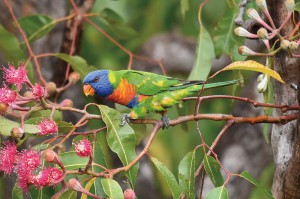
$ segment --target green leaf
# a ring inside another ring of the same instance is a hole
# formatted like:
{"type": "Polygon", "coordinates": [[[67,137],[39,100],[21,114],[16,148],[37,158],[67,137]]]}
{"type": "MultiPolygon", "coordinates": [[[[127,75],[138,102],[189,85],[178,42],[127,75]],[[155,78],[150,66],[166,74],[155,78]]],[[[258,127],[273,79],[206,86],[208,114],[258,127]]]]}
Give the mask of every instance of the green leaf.
{"type": "Polygon", "coordinates": [[[173,198],[176,199],[180,198],[181,194],[181,191],[179,186],[177,182],[175,177],[174,176],[163,163],[158,160],[157,158],[151,157],[151,160],[164,177],[165,178],[172,193],[173,198]]]}
{"type": "Polygon", "coordinates": [[[70,132],[75,126],[71,123],[63,121],[60,121],[57,123],[58,127],[58,132],[62,134],[64,134],[70,132]]]}
{"type": "MultiPolygon", "coordinates": [[[[34,112],[30,114],[30,120],[29,118],[26,122],[28,123],[27,121],[31,121],[34,122],[34,119],[31,118],[36,118],[36,122],[34,123],[30,123],[31,124],[35,124],[40,121],[43,119],[41,118],[49,118],[49,114],[50,115],[52,111],[50,110],[43,110],[35,112],[34,112]]],[[[56,122],[63,120],[62,112],[61,112],[57,110],[55,111],[54,112],[54,113],[52,117],[52,119],[56,122]]]]}
{"type": "Polygon", "coordinates": [[[50,17],[45,15],[39,15],[41,14],[37,15],[34,15],[23,17],[19,19],[19,22],[22,28],[25,32],[27,36],[28,41],[32,41],[38,39],[42,37],[52,30],[54,27],[56,23],[57,22],[50,17]]]}
{"type": "Polygon", "coordinates": [[[137,35],[137,33],[134,29],[130,27],[125,24],[123,18],[118,14],[114,11],[108,8],[104,8],[100,13],[100,17],[106,21],[110,26],[110,29],[114,32],[118,34],[118,36],[124,38],[133,37],[137,35]]]}
{"type": "Polygon", "coordinates": [[[245,171],[241,173],[240,176],[241,177],[245,179],[254,185],[263,192],[266,197],[270,199],[274,199],[273,195],[272,195],[271,191],[265,189],[260,185],[258,183],[252,176],[248,171],[245,171]]]}
{"type": "Polygon", "coordinates": [[[251,60],[246,60],[248,61],[237,61],[230,64],[224,68],[223,67],[222,71],[229,70],[247,70],[259,72],[263,73],[272,77],[279,81],[279,82],[284,83],[284,82],[279,74],[275,71],[255,61],[251,60]]]}
{"type": "Polygon", "coordinates": [[[6,61],[13,62],[17,62],[20,60],[25,59],[25,57],[19,45],[19,43],[16,37],[11,33],[6,30],[5,29],[1,24],[0,27],[0,48],[1,54],[3,54],[6,61]]]}
{"type": "MultiPolygon", "coordinates": [[[[101,165],[107,168],[107,161],[103,150],[100,141],[102,137],[102,134],[98,133],[97,133],[95,141],[93,141],[93,149],[94,159],[94,163],[101,165]]],[[[100,178],[96,178],[93,184],[94,192],[95,195],[100,196],[106,198],[107,196],[105,193],[101,184],[101,180],[100,178]]],[[[95,172],[99,173],[103,171],[104,171],[104,169],[94,164],[92,166],[92,171],[95,172]]]]}
{"type": "Polygon", "coordinates": [[[16,185],[14,185],[12,192],[12,198],[15,199],[23,199],[23,191],[16,185]]]}
{"type": "Polygon", "coordinates": [[[70,189],[68,190],[67,190],[59,196],[59,199],[76,199],[77,197],[77,191],[75,191],[70,189]]]}
{"type": "Polygon", "coordinates": [[[187,199],[194,199],[195,197],[195,188],[194,190],[195,182],[195,153],[193,150],[186,155],[180,163],[179,166],[179,174],[178,172],[179,178],[179,185],[182,192],[185,196],[187,199]]]}
{"type": "MultiPolygon", "coordinates": [[[[1,134],[5,136],[10,136],[10,133],[12,129],[13,128],[18,127],[16,128],[20,127],[20,123],[15,122],[5,118],[6,117],[0,116],[0,134],[1,134]]],[[[35,125],[29,124],[25,124],[24,127],[24,131],[27,133],[31,134],[35,134],[39,132],[35,125]]]]}
{"type": "Polygon", "coordinates": [[[76,153],[75,151],[71,151],[63,153],[62,152],[59,156],[61,161],[62,162],[66,169],[70,170],[82,168],[82,169],[85,168],[88,162],[89,158],[87,157],[79,157],[76,153]]]}
{"type": "Polygon", "coordinates": [[[206,199],[228,199],[228,193],[227,189],[223,186],[215,188],[210,191],[209,192],[205,198],[206,199]]]}
{"type": "MultiPolygon", "coordinates": [[[[63,121],[56,121],[56,122],[58,126],[58,133],[62,134],[70,132],[75,126],[71,123],[63,121]]],[[[44,119],[44,117],[35,117],[31,118],[25,121],[25,124],[29,124],[36,125],[44,119]]]]}
{"type": "Polygon", "coordinates": [[[93,66],[89,66],[86,61],[82,57],[78,56],[72,56],[65,54],[62,53],[58,54],[53,54],[53,56],[55,56],[67,62],[71,65],[73,70],[79,73],[80,75],[81,80],[85,79],[84,78],[89,72],[97,70],[98,69],[93,66]]]}
{"type": "Polygon", "coordinates": [[[41,188],[38,192],[38,196],[37,199],[44,199],[51,198],[55,193],[55,189],[54,191],[53,187],[45,187],[41,188]]]}
{"type": "MultiPolygon", "coordinates": [[[[96,177],[93,178],[87,182],[85,186],[84,185],[84,189],[85,189],[90,192],[91,187],[92,187],[96,180],[96,177]]],[[[79,199],[87,199],[88,196],[86,194],[82,194],[81,198],[79,199]]]]}
{"type": "Polygon", "coordinates": [[[299,2],[295,4],[294,10],[300,12],[300,2],[299,2]]]}
{"type": "Polygon", "coordinates": [[[208,175],[212,182],[215,186],[216,187],[222,186],[224,182],[222,175],[220,171],[220,166],[218,162],[213,157],[205,155],[204,158],[204,167],[208,175]]]}
{"type": "Polygon", "coordinates": [[[124,23],[124,19],[117,13],[113,10],[109,8],[106,8],[102,10],[101,9],[100,16],[108,22],[112,24],[124,23]]]}
{"type": "Polygon", "coordinates": [[[188,78],[190,80],[206,80],[210,72],[212,64],[212,61],[215,57],[213,42],[209,34],[206,29],[202,25],[200,28],[200,32],[198,37],[197,50],[197,56],[191,72],[188,78]]]}
{"type": "Polygon", "coordinates": [[[123,198],[123,193],[121,188],[119,184],[115,181],[114,180],[109,178],[104,178],[106,179],[102,179],[101,182],[102,185],[106,194],[108,195],[108,198],[113,199],[123,199],[124,197],[123,198]]]}
{"type": "Polygon", "coordinates": [[[234,34],[235,23],[234,21],[236,17],[238,9],[229,8],[228,6],[227,10],[224,15],[218,23],[216,27],[215,26],[213,41],[214,39],[215,50],[217,57],[222,56],[220,55],[225,54],[231,56],[232,60],[242,60],[246,58],[245,56],[239,56],[237,53],[238,46],[240,46],[244,43],[244,39],[243,37],[239,37],[234,34]]]}
{"type": "MultiPolygon", "coordinates": [[[[128,165],[131,162],[136,158],[135,145],[135,135],[133,130],[127,123],[120,127],[121,118],[122,118],[121,114],[117,111],[108,107],[103,105],[98,105],[99,109],[100,109],[103,120],[107,127],[107,141],[110,148],[113,152],[117,153],[124,166],[128,165]]],[[[133,188],[135,186],[136,178],[138,170],[138,162],[128,170],[127,173],[128,178],[132,184],[133,188]]]]}

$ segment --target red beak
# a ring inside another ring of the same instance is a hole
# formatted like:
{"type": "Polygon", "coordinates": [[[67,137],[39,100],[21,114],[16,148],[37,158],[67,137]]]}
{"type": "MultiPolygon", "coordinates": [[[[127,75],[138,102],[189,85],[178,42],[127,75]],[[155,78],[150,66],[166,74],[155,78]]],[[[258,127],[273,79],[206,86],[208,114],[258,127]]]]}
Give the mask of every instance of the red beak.
{"type": "Polygon", "coordinates": [[[96,92],[95,91],[89,84],[85,84],[83,87],[83,91],[86,96],[92,95],[96,92]]]}

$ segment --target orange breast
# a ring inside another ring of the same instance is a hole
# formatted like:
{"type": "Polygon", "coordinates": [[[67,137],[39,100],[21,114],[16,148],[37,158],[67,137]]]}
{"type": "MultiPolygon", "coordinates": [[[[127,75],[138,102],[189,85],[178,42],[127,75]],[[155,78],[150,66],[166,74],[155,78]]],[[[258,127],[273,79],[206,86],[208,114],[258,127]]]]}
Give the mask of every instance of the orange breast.
{"type": "Polygon", "coordinates": [[[136,87],[128,82],[126,79],[121,79],[119,86],[115,89],[113,93],[107,97],[105,98],[111,101],[119,104],[126,105],[136,96],[136,87]]]}

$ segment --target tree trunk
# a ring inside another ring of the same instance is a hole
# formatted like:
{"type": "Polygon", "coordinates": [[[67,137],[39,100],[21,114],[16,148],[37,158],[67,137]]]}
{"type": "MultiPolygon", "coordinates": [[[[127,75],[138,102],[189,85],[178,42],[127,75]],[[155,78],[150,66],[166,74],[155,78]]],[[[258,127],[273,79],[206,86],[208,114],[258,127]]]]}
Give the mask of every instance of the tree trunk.
{"type": "MultiPolygon", "coordinates": [[[[275,198],[278,199],[288,198],[289,199],[300,198],[300,193],[299,189],[300,185],[300,178],[299,174],[300,168],[300,142],[298,126],[298,122],[294,121],[284,125],[276,124],[273,125],[271,140],[276,168],[273,181],[272,191],[275,198]]],[[[277,104],[288,104],[286,105],[298,104],[297,96],[297,91],[290,87],[290,83],[299,83],[299,67],[300,61],[299,59],[291,58],[288,52],[282,51],[277,53],[273,60],[274,62],[274,70],[278,72],[286,83],[287,84],[282,84],[277,81],[274,81],[274,103],[277,104]]],[[[267,1],[270,13],[276,26],[279,27],[285,19],[287,15],[287,11],[284,4],[285,0],[271,0],[267,1]]],[[[284,27],[281,33],[284,36],[288,35],[294,27],[292,20],[290,20],[284,27]]],[[[277,109],[273,111],[274,116],[279,116],[285,114],[280,110],[277,109]]]]}

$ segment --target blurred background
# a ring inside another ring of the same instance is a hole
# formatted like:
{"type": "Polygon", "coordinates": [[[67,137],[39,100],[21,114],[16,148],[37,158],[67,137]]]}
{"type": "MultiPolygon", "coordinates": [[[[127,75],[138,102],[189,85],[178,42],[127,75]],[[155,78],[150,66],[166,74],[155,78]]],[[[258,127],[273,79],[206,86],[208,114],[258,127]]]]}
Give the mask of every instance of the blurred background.
{"type": "MultiPolygon", "coordinates": [[[[95,0],[89,12],[94,13],[100,13],[113,21],[97,17],[91,19],[118,42],[133,53],[154,60],[161,60],[167,75],[185,79],[196,75],[191,73],[195,65],[199,28],[198,13],[201,0],[170,0],[166,1],[154,0],[95,0]]],[[[221,139],[215,150],[225,168],[231,172],[238,173],[247,170],[266,188],[270,188],[274,169],[272,161],[272,152],[269,143],[269,125],[260,125],[239,124],[230,129],[221,139]]],[[[239,0],[209,0],[202,11],[202,22],[208,32],[213,43],[214,51],[212,55],[211,65],[204,65],[200,67],[208,68],[212,74],[233,61],[247,59],[238,54],[237,49],[244,42],[248,42],[254,49],[262,46],[255,41],[243,41],[233,35],[234,21],[239,11],[239,0]]],[[[177,176],[179,163],[186,154],[200,144],[200,139],[197,131],[195,122],[190,122],[161,131],[155,139],[150,149],[150,154],[164,163],[173,174],[177,176]]],[[[76,53],[86,59],[88,64],[100,69],[111,69],[116,70],[127,69],[129,56],[93,27],[83,23],[79,31],[76,53]]],[[[21,38],[7,9],[1,0],[0,5],[0,63],[6,67],[8,63],[18,63],[26,60],[27,55],[24,46],[15,49],[12,43],[16,41],[13,35],[21,38]]],[[[138,198],[148,199],[155,198],[171,198],[171,194],[165,180],[157,171],[147,158],[143,158],[140,165],[136,190],[138,198]]],[[[56,0],[14,0],[10,2],[18,18],[35,14],[44,14],[56,19],[69,15],[72,10],[68,1],[56,0]]],[[[214,78],[215,82],[240,78],[244,78],[244,85],[208,90],[203,95],[212,95],[221,94],[243,96],[262,102],[265,98],[257,92],[256,81],[257,75],[253,72],[226,72],[214,78]]],[[[202,104],[201,113],[217,113],[232,114],[236,116],[257,116],[264,113],[263,109],[255,108],[245,103],[237,103],[230,100],[211,100],[202,104]]],[[[31,43],[35,54],[63,51],[69,24],[63,22],[56,25],[52,31],[45,36],[31,43]]],[[[248,182],[238,178],[232,178],[227,185],[230,198],[243,199],[263,198],[262,193],[248,182]]],[[[53,57],[40,58],[43,73],[47,81],[53,81],[59,85],[63,83],[65,72],[65,64],[53,57]]],[[[60,96],[58,101],[67,98],[72,99],[75,107],[82,108],[87,102],[96,102],[114,107],[114,105],[96,97],[87,99],[82,92],[82,84],[78,83],[60,96]]],[[[200,127],[207,144],[211,144],[222,128],[225,122],[207,121],[200,121],[200,127]]],[[[151,126],[141,125],[133,125],[137,138],[137,154],[143,147],[151,130],[151,126]]],[[[192,114],[194,110],[194,102],[185,102],[169,110],[169,116],[172,120],[180,115],[192,114]]],[[[161,73],[161,69],[157,62],[151,62],[140,59],[134,59],[132,65],[133,69],[161,73]]],[[[10,179],[0,173],[0,198],[7,199],[11,198],[11,187],[10,179]]],[[[208,178],[204,182],[203,197],[214,187],[208,178]]],[[[64,115],[64,120],[74,122],[79,118],[75,115],[64,115]]],[[[118,165],[117,156],[111,153],[111,165],[118,165]]],[[[200,179],[196,179],[196,191],[199,198],[200,179]]],[[[90,129],[104,124],[95,123],[91,124],[90,129]]],[[[119,111],[127,111],[124,107],[116,106],[119,111]]],[[[158,118],[156,114],[146,116],[152,118],[158,118]]],[[[85,1],[77,1],[78,6],[85,1]]],[[[205,45],[200,52],[205,52],[205,45]]],[[[254,5],[250,2],[248,7],[254,5]]]]}

